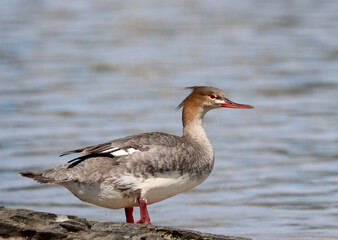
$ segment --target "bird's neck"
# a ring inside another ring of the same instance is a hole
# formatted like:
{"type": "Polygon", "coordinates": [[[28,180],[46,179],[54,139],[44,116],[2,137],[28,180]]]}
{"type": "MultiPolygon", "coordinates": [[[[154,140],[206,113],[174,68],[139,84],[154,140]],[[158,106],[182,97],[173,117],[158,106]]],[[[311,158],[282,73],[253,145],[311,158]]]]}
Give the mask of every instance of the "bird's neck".
{"type": "Polygon", "coordinates": [[[199,166],[203,166],[201,171],[205,177],[209,175],[213,167],[215,157],[214,150],[210,141],[203,127],[203,119],[207,111],[203,106],[203,103],[196,101],[190,101],[189,96],[185,102],[182,113],[183,131],[182,140],[193,148],[194,154],[194,159],[193,164],[198,164],[199,166]]]}
{"type": "Polygon", "coordinates": [[[192,102],[188,102],[184,105],[182,113],[183,130],[183,134],[182,137],[186,139],[192,140],[195,142],[203,144],[211,145],[203,126],[203,119],[207,111],[203,109],[203,107],[199,104],[192,102]]]}
{"type": "Polygon", "coordinates": [[[194,149],[196,156],[200,156],[194,160],[199,162],[202,161],[209,175],[213,166],[214,160],[214,150],[212,145],[203,127],[203,119],[205,112],[200,110],[192,111],[183,109],[183,132],[182,139],[194,149]]]}
{"type": "Polygon", "coordinates": [[[189,123],[184,124],[182,137],[185,138],[197,141],[205,139],[209,139],[208,138],[204,129],[203,124],[203,119],[197,119],[195,120],[187,122],[189,123]]]}

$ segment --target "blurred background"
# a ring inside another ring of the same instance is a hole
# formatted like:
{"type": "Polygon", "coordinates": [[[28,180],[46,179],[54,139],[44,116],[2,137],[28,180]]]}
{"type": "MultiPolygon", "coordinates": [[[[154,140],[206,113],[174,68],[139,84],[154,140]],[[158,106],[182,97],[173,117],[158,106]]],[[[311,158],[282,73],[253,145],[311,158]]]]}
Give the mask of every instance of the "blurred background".
{"type": "Polygon", "coordinates": [[[213,173],[203,184],[192,190],[148,207],[153,224],[179,227],[214,233],[250,237],[256,239],[338,239],[338,64],[338,0],[268,1],[264,0],[216,1],[165,1],[147,0],[101,1],[3,0],[0,6],[0,152],[1,156],[0,179],[0,205],[74,215],[100,221],[124,221],[124,211],[104,209],[80,201],[65,189],[54,185],[42,185],[18,175],[18,171],[48,168],[66,162],[69,158],[57,158],[61,152],[80,147],[101,143],[123,136],[150,131],[161,131],[181,135],[181,112],[174,109],[188,93],[182,87],[197,85],[211,85],[225,90],[230,100],[256,106],[253,110],[224,109],[207,113],[205,127],[215,149],[216,161],[213,173]]]}

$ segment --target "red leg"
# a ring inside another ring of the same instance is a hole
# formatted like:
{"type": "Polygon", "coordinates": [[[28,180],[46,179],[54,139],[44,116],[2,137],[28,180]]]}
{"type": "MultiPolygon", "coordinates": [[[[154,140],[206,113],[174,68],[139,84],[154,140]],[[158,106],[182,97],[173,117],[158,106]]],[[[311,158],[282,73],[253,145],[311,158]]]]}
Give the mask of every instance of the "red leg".
{"type": "Polygon", "coordinates": [[[150,219],[147,209],[146,204],[147,204],[145,199],[141,199],[141,198],[137,201],[139,201],[140,208],[140,212],[141,218],[135,223],[142,223],[151,225],[150,220],[150,219]]]}
{"type": "Polygon", "coordinates": [[[125,208],[125,212],[126,218],[127,223],[134,223],[133,214],[132,215],[133,211],[133,207],[128,207],[130,208],[125,208]]]}

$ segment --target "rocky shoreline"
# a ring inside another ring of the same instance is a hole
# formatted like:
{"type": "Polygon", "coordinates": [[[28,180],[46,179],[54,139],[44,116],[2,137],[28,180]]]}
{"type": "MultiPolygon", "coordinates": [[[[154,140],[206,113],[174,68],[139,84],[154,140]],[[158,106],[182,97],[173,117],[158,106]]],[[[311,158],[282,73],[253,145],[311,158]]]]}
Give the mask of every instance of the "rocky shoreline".
{"type": "Polygon", "coordinates": [[[71,239],[77,240],[88,239],[126,239],[159,240],[166,239],[170,240],[174,239],[195,240],[249,240],[248,238],[225,236],[198,232],[169,227],[155,226],[151,226],[143,224],[132,224],[113,222],[103,222],[91,221],[71,215],[59,215],[51,213],[32,211],[33,210],[10,208],[0,207],[0,239],[36,239],[40,240],[71,239]]]}

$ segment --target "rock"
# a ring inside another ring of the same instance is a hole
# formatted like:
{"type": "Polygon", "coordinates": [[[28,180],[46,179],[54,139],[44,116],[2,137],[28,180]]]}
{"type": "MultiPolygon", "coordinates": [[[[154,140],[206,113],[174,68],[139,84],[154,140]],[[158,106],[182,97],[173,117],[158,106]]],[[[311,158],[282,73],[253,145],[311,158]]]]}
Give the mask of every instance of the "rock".
{"type": "Polygon", "coordinates": [[[91,221],[71,215],[58,215],[50,213],[40,212],[24,209],[19,209],[0,207],[0,238],[4,239],[9,238],[12,240],[21,239],[51,240],[58,239],[78,240],[87,239],[133,239],[152,240],[173,239],[177,240],[181,239],[186,240],[249,240],[248,238],[234,237],[204,233],[193,231],[169,227],[153,226],[142,224],[133,224],[110,222],[101,222],[91,221]]]}

